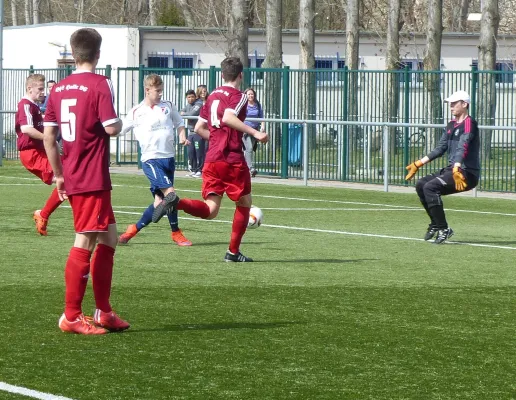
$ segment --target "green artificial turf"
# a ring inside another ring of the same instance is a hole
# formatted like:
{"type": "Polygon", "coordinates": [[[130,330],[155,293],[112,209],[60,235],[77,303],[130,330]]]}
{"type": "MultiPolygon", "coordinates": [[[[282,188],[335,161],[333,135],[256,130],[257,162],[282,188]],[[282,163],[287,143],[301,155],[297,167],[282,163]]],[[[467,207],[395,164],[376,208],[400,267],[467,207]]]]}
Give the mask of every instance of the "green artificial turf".
{"type": "MultiPolygon", "coordinates": [[[[31,216],[34,210],[42,207],[51,190],[13,162],[0,168],[0,382],[78,400],[115,399],[505,399],[516,398],[515,300],[516,202],[512,200],[449,196],[444,199],[448,220],[456,234],[447,244],[437,245],[421,241],[428,222],[415,193],[406,194],[369,191],[260,184],[253,185],[254,203],[264,211],[264,226],[247,232],[240,250],[256,260],[252,263],[223,263],[228,244],[234,207],[227,198],[216,221],[197,220],[180,212],[180,226],[194,245],[181,248],[172,243],[167,218],[142,230],[127,246],[117,247],[112,296],[114,310],[133,324],[127,332],[96,337],[63,334],[56,325],[63,308],[65,262],[74,238],[71,210],[66,203],[51,216],[47,237],[37,236],[31,216]]],[[[115,174],[113,178],[113,205],[120,232],[136,221],[151,200],[144,175],[115,174]]],[[[180,197],[200,198],[200,180],[177,178],[176,187],[180,197]]],[[[84,302],[84,312],[91,315],[94,305],[90,286],[84,302]]],[[[0,391],[0,399],[26,398],[0,391]]]]}

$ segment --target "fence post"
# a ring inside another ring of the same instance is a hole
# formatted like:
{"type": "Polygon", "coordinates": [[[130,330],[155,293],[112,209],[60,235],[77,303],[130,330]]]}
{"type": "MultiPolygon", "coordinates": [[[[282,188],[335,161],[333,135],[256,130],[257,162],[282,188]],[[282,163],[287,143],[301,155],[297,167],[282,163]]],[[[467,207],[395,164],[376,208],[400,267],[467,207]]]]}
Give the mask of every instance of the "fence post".
{"type": "MultiPolygon", "coordinates": [[[[144,91],[145,93],[144,84],[144,76],[145,70],[144,72],[145,67],[142,63],[139,66],[139,75],[138,79],[139,85],[139,92],[138,94],[139,102],[142,102],[144,98],[144,91]]],[[[142,169],[141,162],[141,149],[138,143],[137,148],[137,161],[138,169],[142,169]]]]}
{"type": "Polygon", "coordinates": [[[72,66],[69,64],[67,64],[66,67],[66,76],[67,76],[71,75],[72,71],[72,66]]]}
{"type": "Polygon", "coordinates": [[[470,114],[473,119],[476,119],[476,96],[477,92],[478,74],[478,69],[472,66],[471,72],[472,76],[471,83],[472,87],[471,88],[471,97],[470,114]]]}
{"type": "Polygon", "coordinates": [[[388,186],[389,164],[389,153],[390,149],[389,142],[389,130],[388,128],[385,124],[382,128],[383,136],[383,145],[384,143],[383,149],[384,155],[383,153],[384,162],[383,169],[384,191],[388,193],[388,186]]]}
{"type": "Polygon", "coordinates": [[[308,184],[308,124],[305,122],[303,122],[303,139],[302,143],[303,149],[303,177],[304,185],[307,186],[308,184]]]}
{"type": "Polygon", "coordinates": [[[30,65],[29,70],[29,74],[34,74],[34,69],[33,65],[30,65]]]}
{"type": "MultiPolygon", "coordinates": [[[[348,125],[343,125],[343,139],[342,143],[343,147],[342,156],[342,171],[341,180],[345,182],[348,178],[348,152],[349,150],[348,125]]],[[[348,87],[349,79],[348,72],[348,67],[344,65],[343,80],[343,121],[348,121],[348,87]]],[[[353,129],[357,130],[355,126],[353,129]]]]}
{"type": "Polygon", "coordinates": [[[112,66],[109,64],[107,65],[106,66],[105,70],[105,74],[110,80],[111,78],[112,70],[112,66]]]}
{"type": "Polygon", "coordinates": [[[215,66],[210,66],[209,70],[208,85],[208,92],[210,93],[217,87],[216,82],[216,71],[215,66]]]}
{"type": "MultiPolygon", "coordinates": [[[[281,148],[281,178],[288,178],[288,164],[289,142],[289,123],[282,123],[281,148]]],[[[290,68],[287,66],[285,66],[282,71],[282,119],[289,119],[290,80],[290,68]]]]}
{"type": "MultiPolygon", "coordinates": [[[[404,122],[409,123],[410,121],[410,106],[409,102],[410,96],[410,77],[409,68],[406,64],[404,75],[405,73],[404,95],[405,99],[404,104],[404,122]]],[[[403,144],[403,166],[408,165],[409,161],[409,127],[404,127],[403,144]]]]}

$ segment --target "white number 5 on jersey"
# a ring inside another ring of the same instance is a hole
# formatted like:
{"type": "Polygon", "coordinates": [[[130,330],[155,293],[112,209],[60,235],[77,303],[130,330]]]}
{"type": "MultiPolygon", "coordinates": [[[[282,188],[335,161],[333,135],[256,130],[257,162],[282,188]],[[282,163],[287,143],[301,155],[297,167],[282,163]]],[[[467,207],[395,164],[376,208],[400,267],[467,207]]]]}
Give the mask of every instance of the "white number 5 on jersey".
{"type": "Polygon", "coordinates": [[[75,141],[76,129],[76,114],[70,111],[70,107],[76,106],[77,102],[77,99],[63,99],[61,102],[61,117],[60,126],[62,138],[66,141],[71,142],[75,141]]]}
{"type": "Polygon", "coordinates": [[[216,128],[220,128],[220,122],[222,122],[218,119],[218,115],[217,113],[220,100],[214,100],[211,106],[211,110],[210,108],[211,114],[211,125],[216,128]]]}

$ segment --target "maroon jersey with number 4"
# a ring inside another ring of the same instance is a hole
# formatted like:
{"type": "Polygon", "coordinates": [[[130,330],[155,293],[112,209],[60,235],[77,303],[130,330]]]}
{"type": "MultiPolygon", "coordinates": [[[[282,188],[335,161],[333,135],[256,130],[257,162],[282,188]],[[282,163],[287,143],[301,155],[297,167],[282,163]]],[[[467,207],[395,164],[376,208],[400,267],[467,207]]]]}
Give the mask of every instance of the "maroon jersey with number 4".
{"type": "Polygon", "coordinates": [[[113,104],[114,99],[112,83],[107,77],[86,71],[76,71],[53,87],[46,111],[44,121],[44,126],[59,126],[63,143],[63,171],[66,193],[70,195],[106,190],[111,190],[111,182],[109,172],[110,155],[109,150],[109,137],[103,127],[116,123],[119,119],[113,104]]]}
{"type": "Polygon", "coordinates": [[[210,93],[206,102],[202,108],[200,114],[200,118],[206,122],[210,132],[209,143],[209,147],[206,155],[205,162],[225,161],[231,164],[245,162],[242,140],[243,133],[228,126],[222,122],[223,115],[226,109],[231,110],[241,121],[245,120],[247,112],[247,96],[239,90],[229,86],[220,86],[210,93]]]}
{"type": "Polygon", "coordinates": [[[43,140],[33,139],[29,135],[22,133],[21,128],[23,126],[29,126],[34,128],[43,133],[43,118],[39,106],[34,102],[25,96],[19,101],[16,115],[15,130],[18,137],[17,142],[17,148],[19,151],[31,149],[37,149],[44,150],[43,140]]]}

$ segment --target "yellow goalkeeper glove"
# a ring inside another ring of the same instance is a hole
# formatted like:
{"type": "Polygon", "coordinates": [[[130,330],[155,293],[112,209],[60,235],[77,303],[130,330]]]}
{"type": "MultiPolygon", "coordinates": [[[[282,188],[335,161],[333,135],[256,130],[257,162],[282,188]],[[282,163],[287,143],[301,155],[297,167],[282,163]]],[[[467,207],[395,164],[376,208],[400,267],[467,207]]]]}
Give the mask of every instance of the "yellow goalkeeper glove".
{"type": "Polygon", "coordinates": [[[464,191],[466,189],[467,185],[466,180],[461,168],[457,166],[456,166],[454,167],[453,168],[453,178],[455,182],[455,186],[456,190],[460,191],[464,191]]]}
{"type": "Polygon", "coordinates": [[[417,172],[418,170],[423,164],[420,160],[417,160],[406,167],[406,170],[409,171],[405,178],[405,180],[411,180],[417,172]]]}

